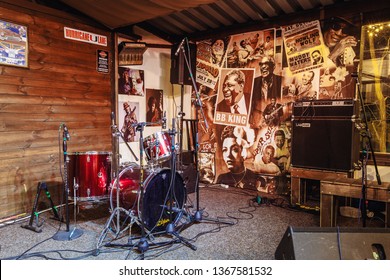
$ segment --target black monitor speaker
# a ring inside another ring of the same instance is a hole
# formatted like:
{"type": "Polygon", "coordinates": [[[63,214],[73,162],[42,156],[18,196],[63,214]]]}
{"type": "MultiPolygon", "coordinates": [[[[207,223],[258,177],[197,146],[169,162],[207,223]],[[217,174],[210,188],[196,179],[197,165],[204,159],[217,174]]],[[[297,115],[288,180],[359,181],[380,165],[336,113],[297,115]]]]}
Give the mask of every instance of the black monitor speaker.
{"type": "Polygon", "coordinates": [[[196,73],[196,45],[192,43],[187,44],[185,43],[182,49],[177,53],[178,48],[179,44],[173,45],[171,53],[171,59],[170,80],[171,84],[189,85],[193,85],[189,69],[190,68],[195,81],[196,73]],[[186,57],[188,61],[189,67],[187,66],[186,57]],[[183,52],[185,52],[185,57],[183,52]]]}
{"type": "Polygon", "coordinates": [[[383,260],[390,259],[390,229],[374,228],[340,228],[336,227],[326,228],[296,228],[289,226],[275,252],[275,259],[280,260],[383,260]]]}

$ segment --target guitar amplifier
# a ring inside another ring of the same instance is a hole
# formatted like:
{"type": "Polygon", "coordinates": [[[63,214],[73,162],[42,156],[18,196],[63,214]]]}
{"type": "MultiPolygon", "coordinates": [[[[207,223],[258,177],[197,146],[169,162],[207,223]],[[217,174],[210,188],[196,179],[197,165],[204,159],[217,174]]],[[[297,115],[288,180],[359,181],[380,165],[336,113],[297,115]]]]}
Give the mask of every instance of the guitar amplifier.
{"type": "Polygon", "coordinates": [[[309,168],[334,171],[349,172],[354,171],[354,164],[359,160],[360,140],[360,136],[359,131],[356,125],[357,106],[355,100],[316,100],[312,101],[296,102],[293,107],[292,126],[292,146],[291,163],[293,167],[309,168]]]}
{"type": "Polygon", "coordinates": [[[293,118],[297,118],[301,117],[306,118],[324,117],[341,118],[355,118],[358,114],[358,110],[357,101],[352,99],[324,99],[320,100],[302,101],[293,103],[293,110],[292,112],[293,118]]]}

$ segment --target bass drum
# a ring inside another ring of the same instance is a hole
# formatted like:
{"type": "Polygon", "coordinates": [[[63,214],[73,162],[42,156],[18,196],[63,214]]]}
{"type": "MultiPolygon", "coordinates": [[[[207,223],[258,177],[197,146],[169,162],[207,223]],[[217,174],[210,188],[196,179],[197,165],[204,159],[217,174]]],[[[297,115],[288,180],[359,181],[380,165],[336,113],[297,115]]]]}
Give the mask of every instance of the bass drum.
{"type": "Polygon", "coordinates": [[[166,226],[170,221],[170,208],[172,204],[172,219],[175,224],[181,217],[183,207],[186,201],[186,192],[184,183],[182,177],[176,171],[175,176],[175,183],[170,186],[172,171],[166,168],[153,171],[142,169],[134,166],[130,166],[119,173],[119,184],[117,182],[117,178],[113,180],[110,193],[110,203],[113,211],[118,206],[130,211],[140,219],[143,206],[143,214],[142,216],[145,227],[151,232],[157,232],[165,230],[166,226]],[[141,171],[145,173],[143,174],[144,182],[144,191],[143,204],[141,203],[140,194],[140,177],[141,171]],[[172,200],[170,197],[170,187],[173,187],[172,200]],[[116,192],[119,186],[119,194],[116,192]],[[119,197],[119,206],[118,203],[118,195],[119,197]]]}

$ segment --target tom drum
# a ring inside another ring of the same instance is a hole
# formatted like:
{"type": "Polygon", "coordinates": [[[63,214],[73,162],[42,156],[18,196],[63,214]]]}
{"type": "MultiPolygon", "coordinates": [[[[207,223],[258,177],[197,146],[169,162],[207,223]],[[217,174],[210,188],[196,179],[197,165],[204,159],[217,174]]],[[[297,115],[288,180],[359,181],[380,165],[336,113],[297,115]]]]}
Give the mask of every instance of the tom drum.
{"type": "Polygon", "coordinates": [[[111,180],[111,153],[107,152],[100,152],[92,151],[90,152],[83,152],[69,153],[68,175],[69,191],[69,197],[73,199],[76,189],[76,196],[82,201],[99,201],[108,198],[108,191],[111,180]]]}
{"type": "Polygon", "coordinates": [[[171,140],[169,134],[166,132],[157,132],[145,138],[144,137],[143,145],[145,153],[146,156],[149,163],[154,163],[161,162],[165,161],[169,159],[171,155],[171,140]]]}

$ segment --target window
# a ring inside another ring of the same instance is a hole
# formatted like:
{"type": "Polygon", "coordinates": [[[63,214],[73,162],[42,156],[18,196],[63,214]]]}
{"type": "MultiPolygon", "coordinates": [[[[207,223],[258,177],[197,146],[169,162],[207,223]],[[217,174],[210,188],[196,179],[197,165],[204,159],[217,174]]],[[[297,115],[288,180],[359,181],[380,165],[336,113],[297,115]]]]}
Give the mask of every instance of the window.
{"type": "Polygon", "coordinates": [[[368,126],[371,137],[371,141],[374,153],[379,155],[379,160],[378,165],[386,165],[384,159],[390,156],[390,48],[390,22],[386,22],[362,26],[359,76],[360,82],[360,88],[361,96],[364,102],[364,106],[367,118],[368,126]]]}

